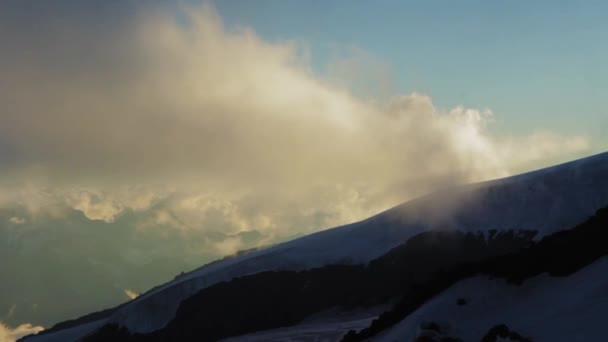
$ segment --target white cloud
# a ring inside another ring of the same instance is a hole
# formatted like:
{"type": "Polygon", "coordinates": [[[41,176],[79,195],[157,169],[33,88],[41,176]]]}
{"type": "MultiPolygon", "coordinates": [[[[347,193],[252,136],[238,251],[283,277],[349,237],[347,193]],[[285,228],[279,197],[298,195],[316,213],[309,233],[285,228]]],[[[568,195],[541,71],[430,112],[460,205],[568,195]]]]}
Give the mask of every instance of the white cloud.
{"type": "Polygon", "coordinates": [[[13,329],[4,324],[5,323],[0,322],[0,342],[14,342],[23,337],[27,335],[35,334],[45,329],[41,326],[35,326],[29,323],[22,324],[17,327],[13,329]]]}
{"type": "Polygon", "coordinates": [[[91,220],[100,220],[109,223],[114,222],[115,218],[124,210],[123,206],[119,203],[105,198],[101,195],[95,194],[88,191],[79,191],[79,192],[68,194],[66,200],[71,207],[82,212],[85,216],[91,220]]]}

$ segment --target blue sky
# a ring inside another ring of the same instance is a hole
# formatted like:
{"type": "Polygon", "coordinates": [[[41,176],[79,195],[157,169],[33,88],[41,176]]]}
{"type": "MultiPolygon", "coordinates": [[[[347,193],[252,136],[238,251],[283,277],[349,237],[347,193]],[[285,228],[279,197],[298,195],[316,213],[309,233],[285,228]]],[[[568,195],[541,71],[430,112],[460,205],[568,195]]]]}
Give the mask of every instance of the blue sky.
{"type": "Polygon", "coordinates": [[[605,41],[608,31],[608,23],[605,19],[608,3],[601,1],[575,1],[567,2],[541,1],[452,1],[291,1],[228,1],[216,1],[216,6],[228,27],[249,26],[267,40],[298,40],[309,44],[314,65],[321,73],[336,47],[361,49],[388,65],[392,73],[395,93],[423,92],[432,96],[435,103],[444,109],[460,104],[472,107],[491,108],[498,120],[491,128],[502,134],[522,134],[541,127],[554,131],[584,134],[591,138],[594,152],[608,149],[608,116],[604,96],[608,91],[608,45],[605,41]]]}

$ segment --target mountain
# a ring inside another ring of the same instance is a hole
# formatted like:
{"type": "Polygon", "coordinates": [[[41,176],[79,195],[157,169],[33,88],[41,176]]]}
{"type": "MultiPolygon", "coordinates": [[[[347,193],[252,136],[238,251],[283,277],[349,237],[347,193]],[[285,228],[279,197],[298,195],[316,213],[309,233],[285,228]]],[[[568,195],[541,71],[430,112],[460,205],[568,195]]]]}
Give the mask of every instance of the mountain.
{"type": "MultiPolygon", "coordinates": [[[[241,311],[244,318],[252,318],[248,327],[237,326],[234,335],[286,326],[281,324],[293,325],[305,333],[323,326],[333,332],[340,323],[348,327],[347,322],[367,322],[375,317],[371,308],[398,303],[412,294],[424,301],[416,305],[419,310],[430,310],[424,302],[434,296],[451,295],[445,284],[466,287],[467,282],[479,282],[474,288],[492,288],[492,281],[466,277],[488,266],[483,263],[539,245],[558,232],[576,227],[608,204],[608,152],[572,162],[508,178],[446,189],[408,202],[363,221],[327,230],[272,247],[207,265],[156,288],[120,307],[60,325],[36,336],[28,337],[26,341],[70,341],[86,336],[125,336],[134,332],[141,338],[162,340],[162,334],[192,328],[193,317],[206,318],[211,322],[215,318],[241,311]],[[307,317],[325,312],[333,307],[347,307],[350,312],[363,310],[362,315],[332,323],[330,318],[306,325],[307,317]],[[262,308],[266,299],[268,320],[259,319],[259,312],[243,309],[242,302],[254,302],[254,298],[239,298],[239,292],[257,291],[262,308]],[[292,312],[273,313],[274,307],[268,304],[267,289],[273,289],[273,295],[293,304],[292,312]],[[435,275],[447,270],[456,272],[456,276],[435,280],[435,275]],[[437,293],[426,293],[427,282],[437,282],[437,293]],[[463,265],[475,264],[480,269],[461,271],[463,265]],[[289,290],[308,300],[296,301],[289,290]],[[311,285],[302,290],[302,283],[311,285]]],[[[404,321],[383,327],[387,337],[422,329],[419,321],[404,321]]],[[[229,337],[232,327],[216,331],[217,336],[229,337]]],[[[199,331],[199,340],[205,340],[205,331],[199,331]]],[[[443,330],[441,326],[429,323],[432,329],[443,330]]],[[[501,321],[494,331],[502,331],[501,321]]],[[[511,261],[496,266],[510,265],[511,261]]],[[[482,295],[484,291],[473,291],[482,295]]]]}
{"type": "Polygon", "coordinates": [[[469,278],[456,283],[392,327],[372,338],[373,341],[415,341],[433,321],[445,327],[445,335],[456,336],[464,341],[478,341],[487,334],[491,328],[502,325],[533,341],[603,341],[606,335],[605,318],[608,314],[608,258],[604,257],[574,274],[568,277],[552,277],[548,275],[537,276],[518,287],[513,286],[499,279],[489,279],[481,276],[469,278]],[[466,299],[466,304],[458,305],[459,298],[466,299]]]}

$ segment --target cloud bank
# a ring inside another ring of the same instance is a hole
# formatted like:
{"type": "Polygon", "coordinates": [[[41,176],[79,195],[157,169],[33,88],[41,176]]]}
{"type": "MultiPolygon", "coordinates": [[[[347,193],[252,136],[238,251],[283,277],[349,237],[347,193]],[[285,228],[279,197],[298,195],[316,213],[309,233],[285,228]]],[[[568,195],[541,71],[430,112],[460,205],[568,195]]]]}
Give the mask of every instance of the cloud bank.
{"type": "MultiPolygon", "coordinates": [[[[3,166],[1,177],[14,202],[25,183],[34,188],[35,197],[45,197],[38,207],[71,208],[82,212],[87,218],[112,223],[127,210],[151,210],[149,219],[136,225],[140,231],[157,225],[185,230],[221,230],[227,237],[215,247],[223,252],[248,245],[239,234],[256,230],[285,236],[359,219],[404,200],[447,185],[504,176],[521,167],[551,157],[584,151],[590,143],[584,136],[565,136],[540,131],[528,136],[501,139],[490,135],[493,113],[488,109],[456,107],[445,111],[436,107],[429,95],[414,93],[377,100],[353,94],[346,83],[339,84],[312,72],[296,42],[266,42],[249,28],[227,29],[211,5],[174,9],[130,4],[128,14],[118,15],[112,6],[97,17],[88,12],[83,18],[52,11],[37,19],[35,26],[25,28],[10,7],[0,19],[0,37],[5,53],[0,61],[0,101],[3,105],[0,128],[0,160],[3,166]]],[[[356,72],[351,58],[333,65],[341,74],[356,72]]],[[[26,221],[16,216],[11,222],[17,225],[26,221]]]]}

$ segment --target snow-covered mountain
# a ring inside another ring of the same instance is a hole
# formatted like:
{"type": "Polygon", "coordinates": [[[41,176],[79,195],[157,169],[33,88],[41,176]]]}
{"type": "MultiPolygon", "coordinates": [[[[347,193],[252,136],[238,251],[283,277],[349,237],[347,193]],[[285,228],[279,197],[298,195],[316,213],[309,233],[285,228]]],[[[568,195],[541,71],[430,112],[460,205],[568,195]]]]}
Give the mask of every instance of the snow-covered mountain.
{"type": "MultiPolygon", "coordinates": [[[[428,231],[461,231],[477,233],[490,240],[491,231],[523,230],[536,231],[535,240],[560,230],[570,228],[590,217],[600,208],[608,205],[608,152],[572,162],[508,178],[447,189],[408,202],[363,221],[323,231],[269,248],[207,265],[156,288],[108,314],[98,315],[82,323],[26,339],[33,342],[75,340],[94,331],[107,323],[114,323],[127,328],[129,332],[146,333],[156,331],[166,326],[175,316],[181,302],[203,289],[227,280],[268,270],[304,270],[331,264],[364,264],[381,256],[419,234],[428,231]]],[[[398,332],[420,323],[416,321],[406,321],[393,329],[398,332]]],[[[393,336],[389,330],[386,336],[393,336]]]]}
{"type": "Polygon", "coordinates": [[[527,281],[521,286],[513,286],[499,279],[490,280],[484,277],[476,277],[462,280],[431,300],[399,323],[371,340],[379,342],[412,341],[424,333],[424,327],[432,322],[443,327],[441,334],[467,341],[480,341],[491,327],[503,324],[513,331],[534,341],[597,341],[604,340],[606,333],[605,320],[608,315],[608,258],[604,257],[574,274],[568,277],[553,277],[546,275],[541,275],[527,281]],[[467,300],[465,305],[457,305],[460,298],[467,300]]]}

